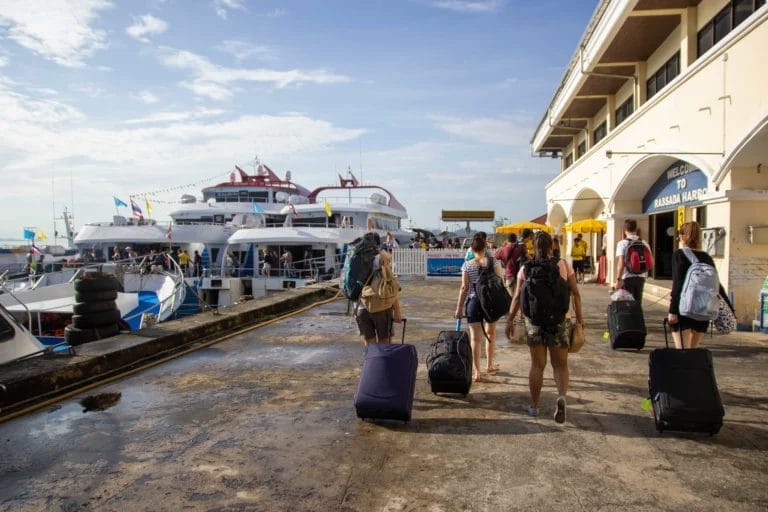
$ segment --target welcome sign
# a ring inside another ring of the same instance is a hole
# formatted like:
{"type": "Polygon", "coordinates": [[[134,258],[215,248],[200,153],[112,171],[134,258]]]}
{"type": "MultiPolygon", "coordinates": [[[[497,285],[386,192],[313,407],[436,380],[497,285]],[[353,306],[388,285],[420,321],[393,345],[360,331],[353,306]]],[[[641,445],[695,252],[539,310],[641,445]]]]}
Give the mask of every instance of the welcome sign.
{"type": "Polygon", "coordinates": [[[708,191],[708,181],[704,172],[688,163],[683,161],[678,161],[666,169],[648,191],[643,200],[643,212],[648,214],[674,210],[681,206],[691,206],[700,204],[700,197],[708,191]]]}

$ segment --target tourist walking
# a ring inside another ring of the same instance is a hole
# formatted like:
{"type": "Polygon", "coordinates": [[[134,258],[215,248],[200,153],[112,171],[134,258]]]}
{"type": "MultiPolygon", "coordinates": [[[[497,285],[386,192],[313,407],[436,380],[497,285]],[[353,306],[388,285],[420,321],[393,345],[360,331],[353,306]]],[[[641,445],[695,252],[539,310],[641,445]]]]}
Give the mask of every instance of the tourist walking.
{"type": "Polygon", "coordinates": [[[649,271],[653,265],[653,260],[650,246],[639,237],[636,219],[627,219],[624,224],[624,230],[625,238],[618,242],[616,249],[617,260],[615,289],[624,289],[630,292],[636,301],[642,304],[643,289],[649,271]]]}
{"type": "MultiPolygon", "coordinates": [[[[399,298],[395,298],[391,306],[380,311],[370,312],[366,307],[363,300],[358,301],[355,310],[355,317],[360,334],[364,340],[365,344],[374,343],[390,343],[393,335],[393,322],[402,323],[402,313],[399,298]]],[[[373,273],[381,271],[384,266],[391,274],[391,254],[385,250],[381,250],[381,243],[380,236],[374,232],[369,232],[364,236],[375,242],[377,253],[373,260],[373,273]]]]}
{"type": "Polygon", "coordinates": [[[580,232],[574,240],[571,250],[571,257],[574,270],[576,277],[577,283],[584,283],[585,261],[587,253],[587,243],[583,240],[583,236],[580,232]]]}
{"type": "MultiPolygon", "coordinates": [[[[681,295],[683,290],[687,274],[693,263],[688,255],[692,254],[694,259],[700,262],[714,267],[714,261],[710,255],[700,250],[701,232],[699,224],[695,221],[683,223],[678,234],[680,248],[675,251],[672,258],[672,286],[668,316],[668,320],[676,348],[681,349],[697,348],[709,326],[711,320],[697,320],[680,314],[681,295]]],[[[729,307],[733,310],[724,288],[719,284],[719,295],[729,307]]]]}
{"type": "Polygon", "coordinates": [[[474,235],[470,248],[472,257],[464,262],[461,268],[462,278],[460,291],[455,312],[455,318],[466,316],[469,327],[473,359],[473,381],[483,381],[480,374],[481,346],[481,339],[485,338],[486,355],[487,361],[485,371],[489,373],[497,371],[498,367],[494,363],[494,359],[496,335],[496,322],[485,323],[485,335],[483,329],[483,314],[477,294],[476,288],[480,273],[491,264],[495,265],[493,271],[503,280],[503,275],[500,262],[486,256],[486,234],[481,232],[474,235]]]}
{"type": "Polygon", "coordinates": [[[572,297],[577,323],[584,325],[580,296],[573,268],[566,260],[552,258],[552,237],[544,232],[537,232],[534,241],[534,258],[523,266],[518,273],[516,291],[511,304],[506,331],[507,338],[513,340],[515,326],[514,319],[521,307],[525,317],[526,342],[529,348],[531,363],[529,374],[530,405],[525,409],[528,415],[537,416],[548,352],[553,369],[554,378],[558,393],[555,409],[554,418],[557,423],[564,423],[566,416],[566,398],[569,380],[568,358],[569,338],[570,334],[566,318],[572,297]]]}

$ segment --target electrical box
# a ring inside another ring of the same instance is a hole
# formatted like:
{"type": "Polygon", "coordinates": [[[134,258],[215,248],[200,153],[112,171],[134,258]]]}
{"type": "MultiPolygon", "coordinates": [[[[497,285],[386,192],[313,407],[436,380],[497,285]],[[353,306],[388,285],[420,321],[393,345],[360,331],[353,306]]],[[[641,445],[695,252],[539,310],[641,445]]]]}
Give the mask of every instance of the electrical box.
{"type": "Polygon", "coordinates": [[[713,257],[722,257],[724,254],[725,238],[726,232],[724,228],[720,227],[715,227],[713,228],[704,228],[701,230],[702,242],[702,250],[706,252],[713,257]]]}

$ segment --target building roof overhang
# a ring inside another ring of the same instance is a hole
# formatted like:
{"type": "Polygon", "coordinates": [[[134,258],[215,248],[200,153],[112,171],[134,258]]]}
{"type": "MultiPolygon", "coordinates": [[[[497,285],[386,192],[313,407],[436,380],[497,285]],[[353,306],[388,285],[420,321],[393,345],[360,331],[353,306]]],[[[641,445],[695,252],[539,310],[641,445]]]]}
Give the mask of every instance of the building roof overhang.
{"type": "Polygon", "coordinates": [[[582,38],[559,86],[531,141],[533,152],[562,152],[573,140],[574,131],[567,135],[562,132],[562,126],[572,126],[575,119],[583,121],[582,129],[586,129],[586,120],[595,116],[607,105],[608,97],[617,93],[627,81],[635,79],[635,68],[637,63],[646,61],[680,24],[686,8],[697,6],[701,0],[639,0],[633,7],[631,2],[614,2],[603,0],[598,6],[582,38]]]}

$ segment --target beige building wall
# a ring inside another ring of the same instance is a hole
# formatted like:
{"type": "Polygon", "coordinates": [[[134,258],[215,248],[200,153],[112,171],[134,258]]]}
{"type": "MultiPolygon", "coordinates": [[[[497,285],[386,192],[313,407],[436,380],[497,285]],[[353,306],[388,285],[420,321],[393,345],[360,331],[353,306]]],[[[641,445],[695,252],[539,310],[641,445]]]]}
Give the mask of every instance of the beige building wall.
{"type": "MultiPolygon", "coordinates": [[[[768,144],[749,143],[750,137],[768,138],[768,83],[766,71],[768,67],[768,10],[762,9],[735,29],[713,49],[693,62],[689,68],[681,61],[681,74],[638,109],[604,139],[589,149],[586,157],[576,160],[573,165],[547,185],[547,197],[551,212],[557,204],[571,222],[593,215],[608,220],[608,262],[615,262],[615,243],[623,236],[622,227],[625,218],[636,218],[647,236],[649,217],[642,212],[642,199],[662,171],[677,160],[684,160],[702,170],[708,179],[707,193],[703,198],[707,227],[722,226],[726,231],[723,255],[715,260],[723,285],[733,294],[740,323],[750,325],[756,309],[759,290],[768,271],[768,229],[757,228],[761,236],[751,244],[746,237],[748,226],[768,225],[768,168],[760,169],[752,163],[756,154],[762,162],[768,162],[768,144]],[[585,190],[594,191],[595,199],[586,202],[574,201],[585,190]],[[614,152],[609,158],[606,150],[614,152]]],[[[688,41],[679,27],[664,42],[645,63],[648,74],[652,74],[688,41]]],[[[591,121],[591,130],[614,114],[614,109],[632,93],[633,83],[630,79],[591,121]]],[[[709,22],[728,2],[704,0],[696,10],[698,28],[709,22]]],[[[614,265],[609,265],[608,281],[616,279],[614,265]]],[[[638,87],[645,88],[644,80],[638,87]]]]}

